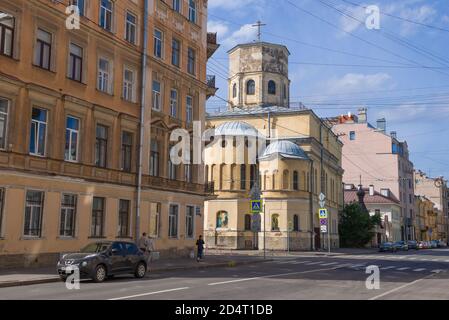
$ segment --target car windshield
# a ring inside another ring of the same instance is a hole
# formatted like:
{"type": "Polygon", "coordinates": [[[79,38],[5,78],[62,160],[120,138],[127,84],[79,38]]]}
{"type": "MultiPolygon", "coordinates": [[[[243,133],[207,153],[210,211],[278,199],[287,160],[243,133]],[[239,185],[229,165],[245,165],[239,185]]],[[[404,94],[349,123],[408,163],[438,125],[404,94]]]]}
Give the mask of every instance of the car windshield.
{"type": "Polygon", "coordinates": [[[82,249],[81,250],[82,253],[97,253],[102,252],[108,249],[110,245],[110,243],[92,243],[86,246],[82,249]]]}

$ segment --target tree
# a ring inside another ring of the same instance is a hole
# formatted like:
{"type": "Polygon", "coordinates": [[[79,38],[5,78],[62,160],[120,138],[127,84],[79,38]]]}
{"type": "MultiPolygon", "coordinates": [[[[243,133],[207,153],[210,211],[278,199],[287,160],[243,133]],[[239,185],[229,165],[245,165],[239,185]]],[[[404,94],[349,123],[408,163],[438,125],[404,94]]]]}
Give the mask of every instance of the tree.
{"type": "Polygon", "coordinates": [[[374,230],[375,226],[381,224],[381,218],[379,214],[372,216],[360,206],[359,203],[354,202],[344,207],[340,220],[339,229],[340,239],[342,247],[363,247],[371,241],[375,233],[374,230]]]}

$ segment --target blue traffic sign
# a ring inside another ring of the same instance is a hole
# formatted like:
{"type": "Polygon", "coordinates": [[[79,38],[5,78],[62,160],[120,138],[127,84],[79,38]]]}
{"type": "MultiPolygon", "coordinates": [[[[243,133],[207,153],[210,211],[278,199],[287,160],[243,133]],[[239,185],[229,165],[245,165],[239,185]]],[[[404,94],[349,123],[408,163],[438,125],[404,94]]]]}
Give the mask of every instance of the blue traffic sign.
{"type": "Polygon", "coordinates": [[[262,201],[260,200],[252,200],[251,203],[251,212],[254,213],[260,213],[261,211],[262,205],[262,201]]]}

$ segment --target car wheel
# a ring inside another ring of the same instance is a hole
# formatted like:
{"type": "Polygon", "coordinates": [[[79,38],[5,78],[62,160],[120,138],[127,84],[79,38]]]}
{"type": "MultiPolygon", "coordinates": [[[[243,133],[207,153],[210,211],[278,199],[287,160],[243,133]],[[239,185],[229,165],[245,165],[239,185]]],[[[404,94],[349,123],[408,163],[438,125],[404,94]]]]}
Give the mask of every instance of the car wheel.
{"type": "Polygon", "coordinates": [[[135,277],[138,278],[143,278],[145,276],[146,272],[146,266],[143,262],[139,262],[137,266],[135,272],[135,277]]]}
{"type": "Polygon", "coordinates": [[[94,275],[93,280],[98,283],[101,282],[105,281],[105,280],[107,277],[107,271],[104,265],[98,265],[95,270],[95,274],[94,275]]]}

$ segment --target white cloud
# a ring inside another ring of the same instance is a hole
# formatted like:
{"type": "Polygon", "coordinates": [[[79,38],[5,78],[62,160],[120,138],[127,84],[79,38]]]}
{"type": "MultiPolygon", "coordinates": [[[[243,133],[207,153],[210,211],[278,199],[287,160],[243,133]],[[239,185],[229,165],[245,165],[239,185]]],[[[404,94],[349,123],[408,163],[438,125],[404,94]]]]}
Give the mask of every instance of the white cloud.
{"type": "Polygon", "coordinates": [[[229,30],[228,24],[217,21],[210,20],[207,24],[207,28],[208,32],[215,32],[217,33],[219,37],[223,38],[224,37],[228,34],[229,30]]]}
{"type": "Polygon", "coordinates": [[[257,37],[257,29],[255,28],[250,24],[245,24],[247,25],[244,25],[238,30],[234,32],[227,38],[223,41],[223,45],[227,48],[229,48],[233,47],[238,44],[248,43],[254,41],[257,37]]]}
{"type": "Polygon", "coordinates": [[[340,9],[344,9],[341,11],[344,11],[350,16],[354,17],[355,19],[346,16],[342,16],[340,19],[340,26],[344,31],[348,32],[352,32],[359,28],[360,27],[364,27],[365,25],[359,21],[365,21],[367,17],[366,12],[365,14],[365,9],[361,7],[346,7],[340,6],[339,10],[340,9]]]}
{"type": "Polygon", "coordinates": [[[327,93],[335,94],[336,93],[349,93],[361,91],[374,90],[385,88],[391,85],[391,76],[385,73],[369,74],[365,74],[349,73],[340,78],[336,78],[330,79],[327,83],[327,93]]]}

